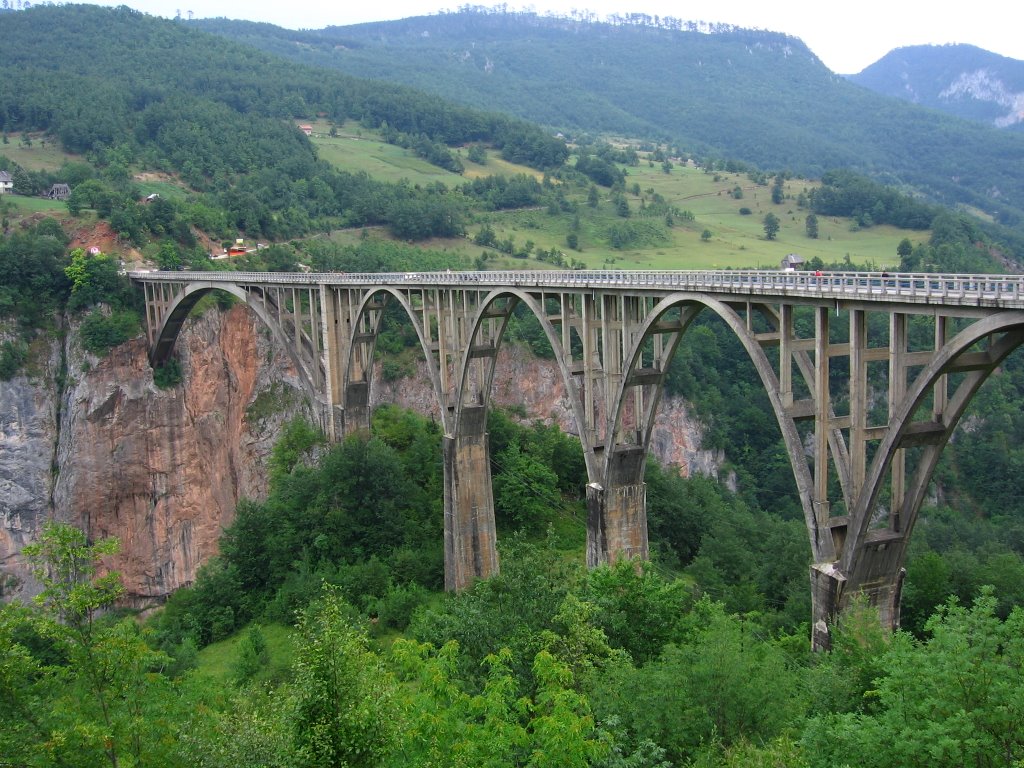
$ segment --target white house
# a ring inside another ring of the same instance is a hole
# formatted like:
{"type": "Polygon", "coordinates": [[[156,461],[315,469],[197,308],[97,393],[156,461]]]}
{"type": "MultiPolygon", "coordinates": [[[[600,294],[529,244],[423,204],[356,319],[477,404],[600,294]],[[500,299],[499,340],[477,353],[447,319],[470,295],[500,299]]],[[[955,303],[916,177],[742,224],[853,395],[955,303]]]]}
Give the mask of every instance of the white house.
{"type": "Polygon", "coordinates": [[[0,194],[8,194],[13,193],[13,180],[10,174],[6,171],[0,171],[0,194]]]}

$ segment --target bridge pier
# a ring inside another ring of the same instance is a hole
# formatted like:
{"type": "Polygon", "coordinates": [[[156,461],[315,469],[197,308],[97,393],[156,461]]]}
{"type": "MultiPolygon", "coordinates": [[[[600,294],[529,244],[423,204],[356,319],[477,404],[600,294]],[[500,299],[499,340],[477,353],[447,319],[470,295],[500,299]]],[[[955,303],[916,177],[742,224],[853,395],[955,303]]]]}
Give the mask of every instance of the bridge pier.
{"type": "Polygon", "coordinates": [[[646,486],[643,480],[646,451],[639,445],[614,452],[605,473],[605,484],[590,483],[587,488],[587,566],[594,567],[636,557],[647,560],[649,552],[646,512],[646,486]]]}
{"type": "Polygon", "coordinates": [[[474,580],[488,577],[497,572],[498,562],[488,434],[486,430],[486,408],[464,408],[456,434],[442,436],[444,468],[444,519],[445,585],[446,591],[458,591],[472,585],[474,580]]]}
{"type": "Polygon", "coordinates": [[[646,560],[649,554],[646,518],[646,487],[644,483],[615,486],[607,490],[594,482],[587,486],[587,565],[592,568],[605,564],[612,564],[622,559],[640,558],[646,560]]]}
{"type": "Polygon", "coordinates": [[[829,651],[832,647],[832,629],[841,613],[850,607],[850,601],[859,596],[878,612],[880,623],[884,630],[893,631],[899,628],[901,595],[905,572],[901,559],[890,563],[886,569],[877,573],[870,582],[852,583],[838,568],[834,563],[816,563],[811,566],[810,575],[812,602],[812,627],[811,642],[813,651],[829,651]]]}

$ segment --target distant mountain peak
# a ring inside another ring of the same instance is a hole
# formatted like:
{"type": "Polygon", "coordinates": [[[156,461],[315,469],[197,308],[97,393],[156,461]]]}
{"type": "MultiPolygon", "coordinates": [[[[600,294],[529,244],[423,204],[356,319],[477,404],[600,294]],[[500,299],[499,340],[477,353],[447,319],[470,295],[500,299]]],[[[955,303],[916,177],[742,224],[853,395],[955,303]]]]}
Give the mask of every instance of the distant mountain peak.
{"type": "Polygon", "coordinates": [[[1024,126],[1024,62],[995,54],[973,46],[956,44],[937,46],[913,46],[894,50],[859,74],[849,77],[852,81],[877,92],[950,113],[959,117],[986,123],[999,128],[1021,130],[1024,126]]]}

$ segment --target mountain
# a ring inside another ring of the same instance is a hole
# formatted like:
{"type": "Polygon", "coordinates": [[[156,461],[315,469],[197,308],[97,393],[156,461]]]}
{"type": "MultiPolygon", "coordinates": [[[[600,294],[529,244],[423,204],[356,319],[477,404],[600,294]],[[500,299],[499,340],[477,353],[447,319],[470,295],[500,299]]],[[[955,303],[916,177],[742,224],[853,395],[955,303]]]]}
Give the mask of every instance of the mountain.
{"type": "Polygon", "coordinates": [[[851,81],[883,95],[898,98],[915,104],[940,110],[961,118],[978,121],[1000,128],[1024,131],[1024,61],[1008,58],[968,45],[926,46],[899,47],[858,74],[850,76],[851,81]]]}
{"type": "Polygon", "coordinates": [[[1024,226],[1024,178],[1017,171],[1024,159],[1024,136],[959,119],[878,94],[830,71],[800,40],[783,34],[725,26],[702,27],[672,19],[631,15],[614,23],[594,21],[584,14],[573,18],[542,17],[535,14],[463,10],[432,16],[299,32],[264,25],[218,19],[191,22],[203,29],[297,61],[360,76],[403,83],[475,107],[504,111],[572,134],[601,132],[667,141],[698,157],[736,159],[767,169],[787,169],[813,178],[832,168],[848,168],[950,205],[966,205],[1010,226],[1024,226]]]}

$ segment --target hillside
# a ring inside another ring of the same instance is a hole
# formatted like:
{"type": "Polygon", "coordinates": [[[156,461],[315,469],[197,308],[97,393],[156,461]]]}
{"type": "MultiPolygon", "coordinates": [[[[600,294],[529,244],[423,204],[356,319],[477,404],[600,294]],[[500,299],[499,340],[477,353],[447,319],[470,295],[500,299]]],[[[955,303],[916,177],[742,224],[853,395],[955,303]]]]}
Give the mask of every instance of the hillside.
{"type": "Polygon", "coordinates": [[[458,215],[439,190],[376,182],[363,174],[341,174],[322,161],[297,124],[320,115],[339,122],[349,119],[387,128],[389,141],[406,146],[435,165],[458,169],[448,146],[481,140],[510,160],[538,168],[559,166],[568,154],[564,142],[523,121],[457,106],[400,86],[389,86],[297,65],[166,20],[157,19],[126,9],[74,6],[33,8],[8,15],[0,29],[0,129],[8,146],[10,133],[24,143],[56,143],[80,159],[61,168],[63,177],[36,175],[11,167],[17,192],[35,197],[55,181],[70,183],[75,193],[69,201],[73,213],[92,208],[109,218],[126,240],[141,244],[152,234],[192,248],[189,230],[197,228],[217,238],[234,238],[240,231],[250,238],[289,239],[340,226],[393,225],[396,235],[410,239],[458,232],[458,215]],[[140,190],[131,186],[130,174],[138,169],[173,174],[185,189],[177,203],[168,200],[158,222],[136,205],[140,190]]]}
{"type": "Polygon", "coordinates": [[[352,74],[408,84],[475,107],[505,111],[573,134],[601,132],[666,140],[696,155],[739,159],[766,169],[786,169],[813,178],[832,168],[850,168],[891,184],[913,188],[939,202],[968,205],[1009,226],[1020,227],[1024,221],[1024,179],[1014,171],[1024,159],[1024,137],[967,122],[873,93],[829,71],[800,40],[782,34],[725,27],[701,31],[677,20],[635,18],[618,24],[542,17],[533,14],[463,11],[441,15],[296,33],[267,25],[221,20],[191,22],[203,29],[299,61],[352,74]]]}
{"type": "Polygon", "coordinates": [[[947,45],[943,46],[910,46],[895,50],[858,74],[850,76],[851,81],[881,94],[942,111],[955,116],[1010,130],[1024,131],[1024,62],[997,55],[970,45],[947,45]]]}

